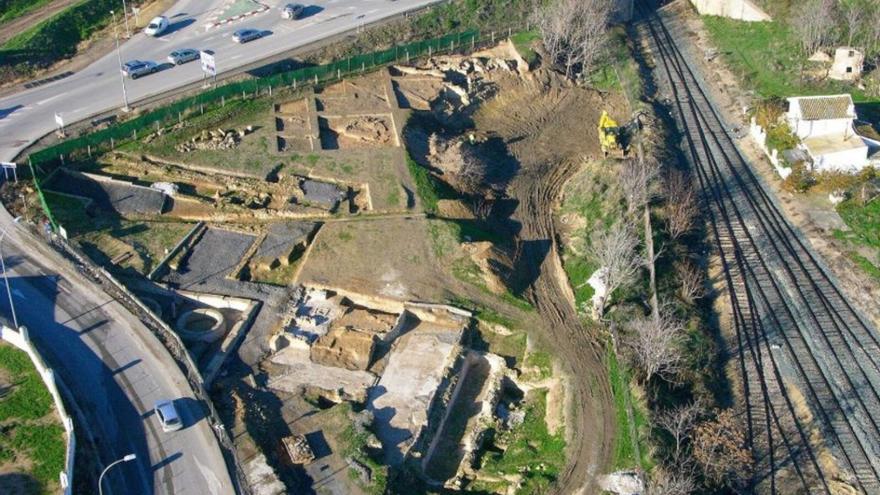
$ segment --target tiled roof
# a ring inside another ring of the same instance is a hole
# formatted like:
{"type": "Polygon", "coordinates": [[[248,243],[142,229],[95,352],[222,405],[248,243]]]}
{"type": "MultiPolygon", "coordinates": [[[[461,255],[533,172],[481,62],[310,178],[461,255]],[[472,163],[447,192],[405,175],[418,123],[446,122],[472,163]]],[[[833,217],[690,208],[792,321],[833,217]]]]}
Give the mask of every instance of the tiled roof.
{"type": "Polygon", "coordinates": [[[854,117],[849,113],[849,109],[852,104],[852,98],[848,95],[839,95],[835,96],[810,97],[796,98],[791,98],[800,106],[802,119],[807,120],[841,119],[854,117]]]}

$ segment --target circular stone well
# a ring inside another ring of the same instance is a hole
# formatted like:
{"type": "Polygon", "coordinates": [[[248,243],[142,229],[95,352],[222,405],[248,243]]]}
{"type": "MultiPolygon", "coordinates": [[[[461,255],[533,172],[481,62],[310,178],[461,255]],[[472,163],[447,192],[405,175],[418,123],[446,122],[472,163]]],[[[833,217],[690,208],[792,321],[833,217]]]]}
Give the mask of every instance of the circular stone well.
{"type": "Polygon", "coordinates": [[[178,332],[184,340],[211,343],[221,338],[224,334],[226,329],[225,318],[218,310],[209,308],[198,308],[184,313],[177,319],[176,328],[178,332]]]}

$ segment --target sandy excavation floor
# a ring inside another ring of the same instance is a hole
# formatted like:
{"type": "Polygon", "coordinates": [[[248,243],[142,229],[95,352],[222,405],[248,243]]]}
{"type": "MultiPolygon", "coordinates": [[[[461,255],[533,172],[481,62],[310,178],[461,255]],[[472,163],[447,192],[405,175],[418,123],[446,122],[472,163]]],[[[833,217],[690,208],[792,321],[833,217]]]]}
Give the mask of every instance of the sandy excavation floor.
{"type": "Polygon", "coordinates": [[[297,283],[309,285],[337,288],[361,294],[373,294],[401,301],[410,300],[443,301],[448,295],[446,287],[450,287],[456,282],[434,265],[435,257],[428,242],[429,236],[429,222],[423,219],[392,218],[379,220],[326,223],[315,238],[308,259],[299,276],[297,283]]]}

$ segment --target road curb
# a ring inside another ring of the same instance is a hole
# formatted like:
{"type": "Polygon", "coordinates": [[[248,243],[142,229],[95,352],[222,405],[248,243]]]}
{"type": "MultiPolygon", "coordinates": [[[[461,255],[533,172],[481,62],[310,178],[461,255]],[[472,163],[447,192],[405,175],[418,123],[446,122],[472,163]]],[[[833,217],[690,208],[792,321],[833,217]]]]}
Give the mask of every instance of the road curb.
{"type": "Polygon", "coordinates": [[[205,30],[207,31],[215,27],[231,23],[253,15],[268,11],[271,8],[263,4],[260,8],[219,21],[208,22],[205,26],[205,30]]]}

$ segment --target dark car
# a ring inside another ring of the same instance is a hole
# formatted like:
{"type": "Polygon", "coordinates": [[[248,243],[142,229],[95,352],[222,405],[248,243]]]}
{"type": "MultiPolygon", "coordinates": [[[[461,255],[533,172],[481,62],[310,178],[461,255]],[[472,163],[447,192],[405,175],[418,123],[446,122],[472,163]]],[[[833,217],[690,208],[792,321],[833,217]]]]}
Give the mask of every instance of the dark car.
{"type": "Polygon", "coordinates": [[[121,68],[123,74],[132,79],[136,79],[142,76],[154,73],[158,71],[158,67],[156,63],[149,61],[132,60],[123,64],[121,68]]]}
{"type": "Polygon", "coordinates": [[[240,43],[246,43],[262,37],[263,33],[262,31],[255,29],[242,29],[234,32],[233,35],[233,41],[240,43]]]}
{"type": "Polygon", "coordinates": [[[295,20],[300,19],[303,15],[305,10],[305,6],[301,4],[297,3],[287,3],[282,9],[282,17],[285,19],[295,20]]]}
{"type": "Polygon", "coordinates": [[[192,49],[180,49],[171,52],[167,58],[170,63],[177,65],[181,65],[188,62],[199,59],[200,55],[199,51],[192,49]]]}

